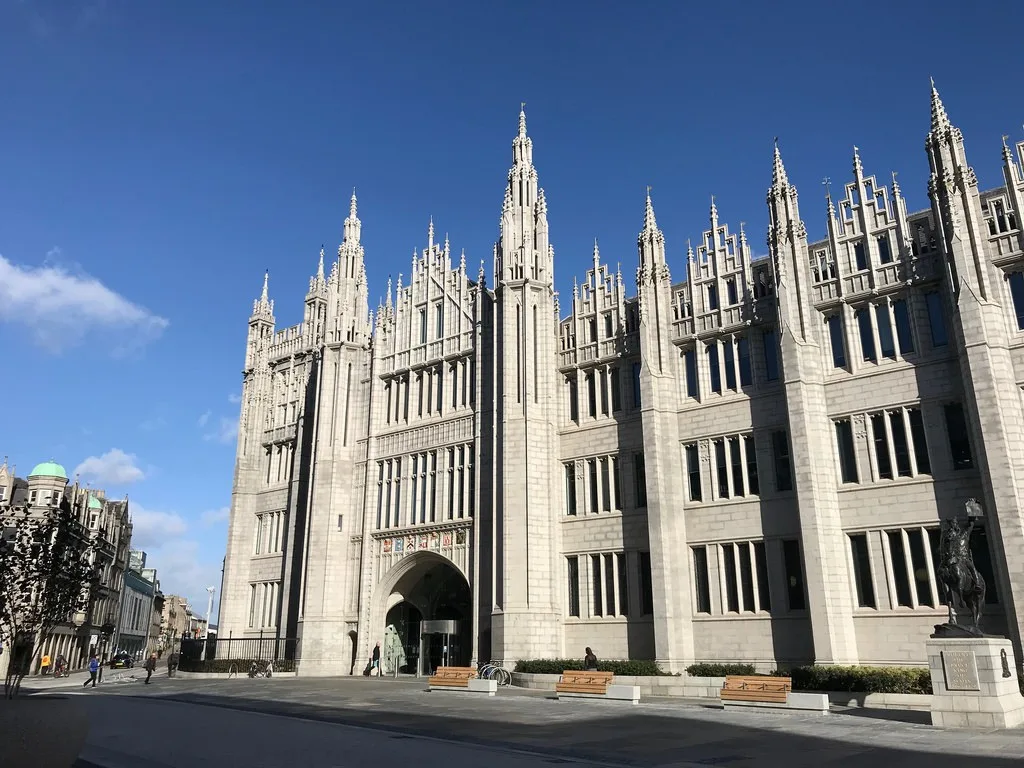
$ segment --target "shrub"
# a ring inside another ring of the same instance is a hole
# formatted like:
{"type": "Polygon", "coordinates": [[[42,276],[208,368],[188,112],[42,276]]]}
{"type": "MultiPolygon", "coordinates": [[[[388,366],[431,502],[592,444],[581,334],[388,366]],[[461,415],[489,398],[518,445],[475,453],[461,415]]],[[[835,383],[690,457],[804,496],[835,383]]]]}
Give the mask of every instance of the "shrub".
{"type": "Polygon", "coordinates": [[[930,671],[926,668],[850,666],[823,666],[813,665],[793,668],[790,673],[794,690],[806,691],[917,694],[932,694],[930,671]]]}
{"type": "Polygon", "coordinates": [[[722,677],[730,675],[742,675],[749,676],[755,674],[755,669],[753,665],[742,663],[697,663],[686,668],[686,672],[693,677],[722,677]]]}
{"type": "MultiPolygon", "coordinates": [[[[251,663],[255,661],[259,664],[266,665],[266,660],[248,659],[221,659],[203,660],[181,659],[179,669],[184,672],[211,673],[228,673],[232,664],[235,665],[239,674],[247,674],[251,663]]],[[[295,662],[291,660],[276,660],[274,664],[274,672],[295,672],[295,662]]]]}
{"type": "MultiPolygon", "coordinates": [[[[598,670],[610,672],[623,676],[660,676],[668,674],[660,669],[654,660],[606,660],[598,662],[598,670]]],[[[540,659],[538,660],[521,660],[517,662],[514,671],[519,673],[542,674],[560,674],[566,670],[583,670],[583,659],[540,659]]]]}

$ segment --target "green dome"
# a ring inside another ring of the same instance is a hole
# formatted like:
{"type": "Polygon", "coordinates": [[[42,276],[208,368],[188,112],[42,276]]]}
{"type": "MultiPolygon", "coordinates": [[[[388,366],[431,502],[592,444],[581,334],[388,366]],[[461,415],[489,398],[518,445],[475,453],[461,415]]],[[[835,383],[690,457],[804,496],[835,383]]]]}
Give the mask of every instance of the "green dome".
{"type": "Polygon", "coordinates": [[[90,494],[88,504],[88,509],[102,509],[102,504],[98,498],[90,494]]]}
{"type": "Polygon", "coordinates": [[[45,462],[38,465],[29,473],[29,477],[35,477],[39,476],[59,478],[65,480],[69,479],[63,466],[53,462],[45,462]]]}

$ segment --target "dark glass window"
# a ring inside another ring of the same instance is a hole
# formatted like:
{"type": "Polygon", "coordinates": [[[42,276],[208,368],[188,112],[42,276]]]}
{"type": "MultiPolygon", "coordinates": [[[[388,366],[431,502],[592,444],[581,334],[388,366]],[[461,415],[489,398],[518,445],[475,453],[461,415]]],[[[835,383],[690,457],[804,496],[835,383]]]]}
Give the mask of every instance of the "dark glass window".
{"type": "Polygon", "coordinates": [[[928,570],[925,552],[925,543],[922,530],[907,530],[907,539],[909,543],[911,561],[914,577],[915,588],[918,605],[926,605],[932,607],[936,607],[932,598],[931,585],[931,575],[928,570]]]}
{"type": "Polygon", "coordinates": [[[719,362],[719,346],[717,341],[713,341],[707,348],[707,356],[709,368],[711,392],[721,393],[721,374],[719,362]]]}
{"type": "Polygon", "coordinates": [[[708,563],[706,547],[693,547],[696,601],[698,613],[711,613],[711,606],[708,563]]]}
{"type": "Polygon", "coordinates": [[[884,304],[876,304],[875,308],[876,322],[878,329],[880,351],[883,357],[895,359],[896,355],[892,329],[888,307],[884,304]]]}
{"type": "Polygon", "coordinates": [[[908,413],[911,434],[917,466],[917,470],[919,474],[931,474],[930,469],[930,461],[922,416],[920,409],[916,408],[909,408],[908,413]]]}
{"type": "Polygon", "coordinates": [[[909,446],[906,431],[906,427],[901,409],[889,413],[889,423],[895,455],[897,476],[910,477],[912,473],[909,446]]]}
{"type": "Polygon", "coordinates": [[[577,380],[573,378],[568,381],[570,419],[575,422],[579,422],[579,412],[578,399],[577,380]]]}
{"type": "Polygon", "coordinates": [[[622,510],[621,493],[621,480],[619,468],[619,460],[617,456],[610,457],[612,481],[614,488],[614,505],[613,509],[618,510],[622,510]]]}
{"type": "Polygon", "coordinates": [[[759,482],[757,466],[756,447],[753,435],[747,435],[744,441],[747,466],[747,476],[749,487],[749,492],[753,495],[759,495],[759,482]]]}
{"type": "Polygon", "coordinates": [[[840,315],[836,314],[830,316],[827,320],[834,368],[842,368],[846,366],[845,342],[843,331],[842,320],[840,315]]]}
{"type": "Polygon", "coordinates": [[[609,616],[620,615],[616,605],[615,576],[615,564],[613,556],[610,552],[603,555],[604,563],[605,589],[605,594],[607,598],[607,613],[609,616]]]}
{"type": "Polygon", "coordinates": [[[763,611],[771,611],[770,591],[765,546],[764,542],[754,542],[753,547],[755,562],[755,566],[758,582],[758,595],[759,609],[763,611]]]}
{"type": "Polygon", "coordinates": [[[908,353],[914,352],[913,334],[909,314],[908,306],[905,300],[901,299],[893,302],[893,310],[900,353],[904,355],[908,353]]]}
{"type": "Polygon", "coordinates": [[[743,542],[736,545],[737,553],[740,569],[740,586],[743,608],[744,611],[754,612],[755,608],[753,577],[750,546],[748,542],[743,542]]]}
{"type": "Polygon", "coordinates": [[[728,305],[732,306],[738,303],[738,299],[736,282],[733,278],[726,281],[727,293],[727,297],[728,305]]]}
{"type": "Polygon", "coordinates": [[[731,341],[727,341],[724,346],[723,350],[726,388],[736,390],[736,375],[734,353],[733,345],[731,341]]]}
{"type": "Polygon", "coordinates": [[[694,398],[698,398],[699,394],[699,387],[697,375],[696,355],[695,350],[690,349],[684,353],[684,362],[686,381],[686,393],[688,397],[694,398]]]}
{"type": "Polygon", "coordinates": [[[885,264],[892,262],[892,254],[888,235],[884,234],[878,237],[877,241],[879,252],[880,263],[885,264]]]}
{"type": "Polygon", "coordinates": [[[641,594],[641,606],[643,615],[653,615],[653,591],[650,552],[639,552],[639,559],[640,580],[641,594]]]}
{"type": "Polygon", "coordinates": [[[698,448],[697,444],[690,444],[685,447],[686,462],[689,481],[689,494],[692,501],[702,501],[702,493],[700,467],[698,448]]]}
{"type": "Polygon", "coordinates": [[[793,490],[792,473],[788,436],[785,431],[774,431],[772,436],[776,481],[776,490],[781,492],[793,490]]]}
{"type": "Polygon", "coordinates": [[[944,314],[941,295],[937,292],[933,291],[925,294],[926,304],[929,322],[932,343],[934,347],[942,347],[948,345],[948,336],[944,318],[944,314]]]}
{"type": "Polygon", "coordinates": [[[569,463],[564,465],[566,493],[567,514],[574,517],[577,513],[576,487],[575,478],[575,467],[573,463],[569,463]]]}
{"type": "Polygon", "coordinates": [[[883,413],[875,413],[870,416],[872,435],[879,478],[892,479],[893,475],[885,428],[885,419],[883,413]]]}
{"type": "Polygon", "coordinates": [[[779,379],[779,352],[777,335],[774,330],[770,330],[763,333],[763,350],[765,359],[766,379],[769,381],[775,381],[779,379]]]}
{"type": "Polygon", "coordinates": [[[752,383],[752,371],[750,357],[749,340],[745,337],[740,337],[737,341],[737,350],[739,367],[740,381],[740,386],[750,386],[752,383]]]}
{"type": "Polygon", "coordinates": [[[603,583],[601,577],[601,557],[598,553],[591,555],[591,576],[593,603],[593,616],[604,616],[603,583]]]}
{"type": "Polygon", "coordinates": [[[714,283],[707,285],[708,307],[708,311],[718,310],[718,300],[717,287],[714,283]]]}
{"type": "Polygon", "coordinates": [[[860,308],[855,313],[855,318],[858,324],[863,360],[872,362],[877,361],[877,357],[875,347],[870,315],[866,308],[860,308]]]}
{"type": "Polygon", "coordinates": [[[588,469],[588,474],[590,494],[590,513],[596,513],[599,509],[599,487],[597,466],[597,462],[594,458],[587,461],[588,469]]]}
{"type": "Polygon", "coordinates": [[[729,481],[727,473],[727,459],[724,439],[716,439],[714,445],[718,484],[718,494],[719,498],[729,498],[730,494],[729,481]]]}
{"type": "Polygon", "coordinates": [[[588,415],[591,417],[596,417],[597,413],[597,400],[595,376],[593,372],[586,374],[586,380],[588,391],[588,415]]]}
{"type": "Polygon", "coordinates": [[[578,557],[572,556],[567,558],[568,574],[568,612],[569,616],[580,617],[580,594],[578,557]]]}
{"type": "Polygon", "coordinates": [[[625,553],[618,553],[615,555],[618,574],[618,600],[619,614],[625,616],[629,616],[628,579],[625,553]]]}
{"type": "Polygon", "coordinates": [[[947,432],[954,470],[963,470],[973,468],[973,458],[964,409],[961,403],[946,404],[944,409],[947,428],[947,432]]]}
{"type": "Polygon", "coordinates": [[[857,271],[867,270],[867,263],[864,244],[863,242],[859,242],[854,245],[855,265],[857,271]]]}
{"type": "Polygon", "coordinates": [[[632,370],[633,390],[634,406],[639,409],[642,405],[641,392],[641,363],[633,363],[632,370]]]}
{"type": "Polygon", "coordinates": [[[620,371],[618,367],[612,366],[609,371],[612,407],[612,412],[617,412],[622,409],[621,396],[620,371]]]}
{"type": "Polygon", "coordinates": [[[743,477],[743,458],[741,444],[741,438],[736,436],[728,438],[729,450],[729,456],[731,468],[733,488],[733,495],[738,496],[745,496],[745,491],[743,477]]]}
{"type": "Polygon", "coordinates": [[[840,462],[841,480],[845,483],[855,483],[859,482],[852,427],[849,419],[835,421],[835,429],[840,462]]]}
{"type": "Polygon", "coordinates": [[[896,589],[897,605],[911,607],[912,605],[909,579],[908,577],[906,556],[903,544],[901,531],[886,531],[890,550],[893,575],[896,589]]]}
{"type": "Polygon", "coordinates": [[[726,594],[727,603],[726,610],[729,612],[739,612],[739,607],[738,588],[736,575],[735,550],[732,544],[722,545],[723,559],[723,567],[725,572],[726,594]]]}
{"type": "Polygon", "coordinates": [[[1008,277],[1011,295],[1018,330],[1019,329],[1024,329],[1024,273],[1018,271],[1011,273],[1008,277]]]}
{"type": "Polygon", "coordinates": [[[850,536],[855,582],[859,607],[877,608],[870,562],[868,542],[866,534],[858,534],[850,536]]]}
{"type": "Polygon", "coordinates": [[[783,552],[785,572],[786,576],[788,601],[790,610],[805,610],[806,603],[800,543],[798,540],[784,540],[783,545],[783,552]]]}
{"type": "Polygon", "coordinates": [[[634,455],[634,493],[636,501],[636,506],[639,508],[646,507],[647,503],[644,453],[638,453],[634,455]]]}

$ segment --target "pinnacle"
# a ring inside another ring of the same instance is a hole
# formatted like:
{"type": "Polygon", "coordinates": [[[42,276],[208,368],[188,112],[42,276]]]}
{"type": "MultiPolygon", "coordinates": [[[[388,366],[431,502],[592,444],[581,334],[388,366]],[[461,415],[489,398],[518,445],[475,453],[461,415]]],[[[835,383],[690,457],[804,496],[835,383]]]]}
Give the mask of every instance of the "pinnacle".
{"type": "Polygon", "coordinates": [[[269,270],[266,270],[265,273],[262,290],[261,297],[261,302],[267,302],[269,297],[268,296],[269,270]]]}
{"type": "Polygon", "coordinates": [[[354,187],[350,201],[350,218],[354,220],[357,216],[357,203],[356,190],[354,187]]]}
{"type": "Polygon", "coordinates": [[[645,211],[643,233],[653,233],[657,231],[657,225],[650,192],[651,188],[648,185],[645,207],[645,211]]]}
{"type": "Polygon", "coordinates": [[[322,281],[324,278],[324,248],[322,244],[319,255],[319,261],[317,273],[317,278],[322,281]]]}
{"type": "Polygon", "coordinates": [[[853,147],[853,169],[855,176],[859,176],[863,175],[863,168],[859,154],[859,149],[855,144],[853,147]]]}
{"type": "Polygon", "coordinates": [[[521,110],[519,116],[519,120],[518,135],[525,138],[527,134],[525,107],[525,101],[521,103],[521,110]]]}
{"type": "Polygon", "coordinates": [[[779,187],[788,186],[788,179],[784,165],[781,156],[778,143],[778,138],[776,136],[774,146],[773,171],[773,187],[779,187]]]}
{"type": "Polygon", "coordinates": [[[950,123],[940,96],[935,86],[934,78],[931,78],[931,123],[933,132],[941,131],[949,128],[950,123]]]}

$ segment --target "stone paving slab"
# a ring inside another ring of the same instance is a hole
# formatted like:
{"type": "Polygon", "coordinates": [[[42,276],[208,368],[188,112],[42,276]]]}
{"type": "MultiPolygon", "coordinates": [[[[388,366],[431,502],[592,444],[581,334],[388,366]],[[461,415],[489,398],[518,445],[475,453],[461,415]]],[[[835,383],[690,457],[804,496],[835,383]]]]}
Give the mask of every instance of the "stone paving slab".
{"type": "Polygon", "coordinates": [[[949,731],[897,720],[839,714],[826,716],[780,712],[726,712],[718,708],[658,700],[632,705],[611,702],[554,700],[549,693],[502,688],[496,697],[429,694],[424,681],[353,678],[294,678],[263,680],[161,680],[159,686],[107,688],[104,694],[165,697],[176,701],[380,729],[472,743],[493,744],[576,758],[610,761],[617,765],[667,768],[678,765],[771,766],[802,768],[898,765],[902,768],[1007,768],[1024,764],[1024,730],[980,732],[949,731]]]}

